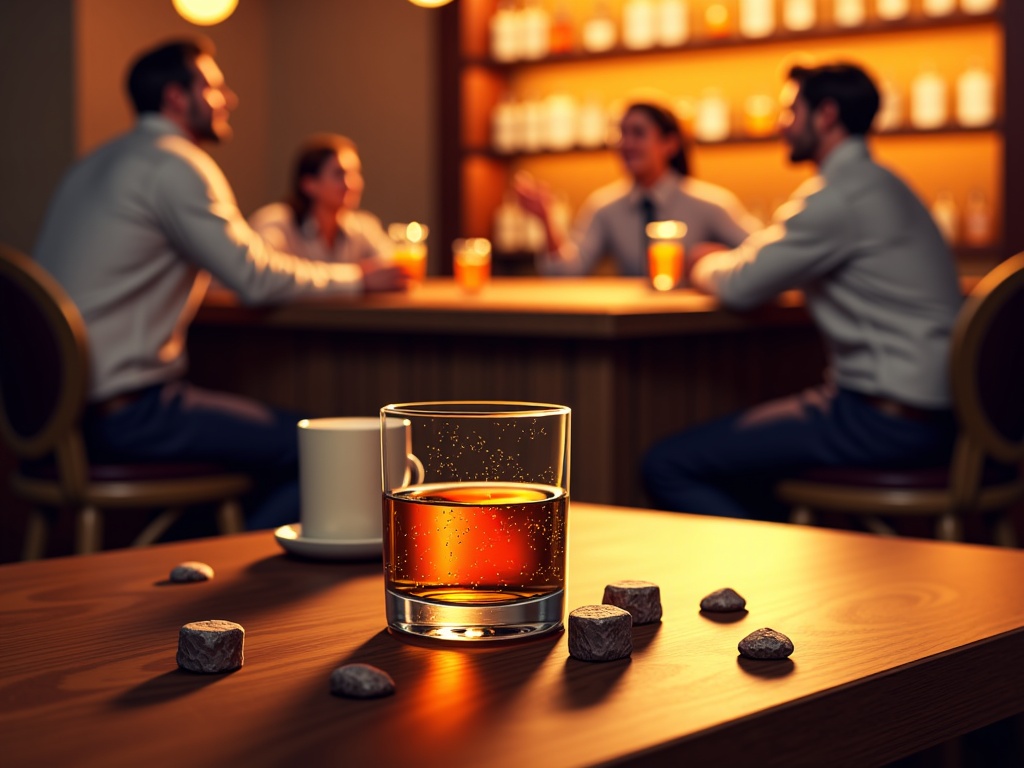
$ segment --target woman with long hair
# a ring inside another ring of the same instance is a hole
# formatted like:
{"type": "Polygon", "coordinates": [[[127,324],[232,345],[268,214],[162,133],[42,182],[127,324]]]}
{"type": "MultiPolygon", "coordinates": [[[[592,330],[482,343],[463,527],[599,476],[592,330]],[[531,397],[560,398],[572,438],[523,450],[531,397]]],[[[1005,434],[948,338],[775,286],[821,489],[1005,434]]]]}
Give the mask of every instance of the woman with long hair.
{"type": "Polygon", "coordinates": [[[388,260],[394,248],[377,217],[359,208],[364,185],[361,162],[355,144],[346,137],[331,132],[311,136],[303,142],[295,158],[289,195],[284,202],[272,203],[257,210],[250,218],[250,224],[277,248],[311,259],[335,262],[357,262],[369,259],[388,260]]]}

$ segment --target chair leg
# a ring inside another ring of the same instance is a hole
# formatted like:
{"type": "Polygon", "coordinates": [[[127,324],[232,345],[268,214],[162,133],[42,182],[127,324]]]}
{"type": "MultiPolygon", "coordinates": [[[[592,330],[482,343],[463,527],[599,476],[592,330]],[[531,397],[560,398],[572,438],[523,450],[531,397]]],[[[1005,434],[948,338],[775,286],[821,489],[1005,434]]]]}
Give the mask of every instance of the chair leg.
{"type": "Polygon", "coordinates": [[[802,505],[798,505],[791,510],[790,519],[790,523],[794,524],[811,526],[815,524],[816,520],[814,513],[808,506],[802,505]]]}
{"type": "Polygon", "coordinates": [[[27,520],[22,560],[38,560],[44,556],[48,535],[49,523],[45,510],[38,508],[31,508],[27,520]]]}
{"type": "Polygon", "coordinates": [[[1016,528],[1013,520],[1010,515],[1004,514],[999,514],[995,520],[992,529],[993,540],[997,545],[1005,547],[1013,548],[1018,545],[1018,540],[1016,528]]]}
{"type": "Polygon", "coordinates": [[[84,505],[78,512],[76,516],[76,531],[75,554],[89,554],[101,550],[103,520],[101,511],[93,505],[84,505]]]}
{"type": "Polygon", "coordinates": [[[229,534],[241,532],[245,530],[244,519],[240,503],[235,499],[225,499],[217,511],[217,516],[218,528],[222,534],[229,534]]]}
{"type": "Polygon", "coordinates": [[[150,545],[156,542],[180,517],[182,513],[182,508],[169,508],[153,518],[131,544],[132,547],[142,547],[150,545]]]}
{"type": "Polygon", "coordinates": [[[863,519],[865,525],[870,532],[884,536],[897,536],[896,531],[881,519],[875,516],[868,516],[863,519]]]}
{"type": "Polygon", "coordinates": [[[936,536],[939,540],[950,541],[961,541],[963,537],[962,527],[957,517],[951,513],[941,515],[936,523],[936,536]]]}

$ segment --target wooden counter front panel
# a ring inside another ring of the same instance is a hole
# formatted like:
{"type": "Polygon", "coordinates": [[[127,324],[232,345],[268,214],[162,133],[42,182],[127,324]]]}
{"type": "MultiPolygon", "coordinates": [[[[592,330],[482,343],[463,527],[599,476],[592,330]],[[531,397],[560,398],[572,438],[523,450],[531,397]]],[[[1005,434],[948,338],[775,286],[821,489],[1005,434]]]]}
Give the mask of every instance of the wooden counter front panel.
{"type": "Polygon", "coordinates": [[[818,382],[824,365],[819,337],[807,326],[751,328],[735,333],[712,333],[658,338],[596,339],[392,333],[269,327],[257,324],[221,325],[199,323],[190,332],[191,379],[200,385],[237,392],[311,416],[375,415],[386,403],[421,400],[484,399],[539,401],[564,404],[572,408],[572,496],[578,500],[629,505],[647,504],[639,476],[639,461],[652,442],[688,425],[818,382]]]}

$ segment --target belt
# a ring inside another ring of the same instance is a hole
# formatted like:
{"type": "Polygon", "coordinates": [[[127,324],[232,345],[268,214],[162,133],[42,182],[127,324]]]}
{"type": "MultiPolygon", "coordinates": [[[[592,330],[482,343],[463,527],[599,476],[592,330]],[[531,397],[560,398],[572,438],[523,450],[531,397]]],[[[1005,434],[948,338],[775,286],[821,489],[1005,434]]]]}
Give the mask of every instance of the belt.
{"type": "Polygon", "coordinates": [[[139,400],[143,395],[145,390],[138,390],[119,394],[105,400],[99,401],[92,403],[88,406],[91,411],[103,416],[109,416],[114,414],[139,400]]]}
{"type": "Polygon", "coordinates": [[[930,421],[947,416],[949,412],[944,409],[926,409],[905,404],[901,402],[878,396],[863,395],[864,400],[875,409],[892,417],[916,421],[930,421]]]}

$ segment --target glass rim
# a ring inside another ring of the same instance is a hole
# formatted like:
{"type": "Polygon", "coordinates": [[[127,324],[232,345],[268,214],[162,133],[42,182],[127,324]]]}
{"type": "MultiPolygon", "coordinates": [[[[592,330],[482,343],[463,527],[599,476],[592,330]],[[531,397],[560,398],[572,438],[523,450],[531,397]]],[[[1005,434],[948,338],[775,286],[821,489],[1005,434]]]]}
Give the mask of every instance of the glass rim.
{"type": "Polygon", "coordinates": [[[453,401],[430,401],[395,403],[383,406],[380,410],[381,416],[424,417],[442,417],[455,416],[471,418],[513,418],[545,416],[570,415],[571,411],[569,406],[556,404],[524,401],[480,400],[457,400],[453,401]]]}

